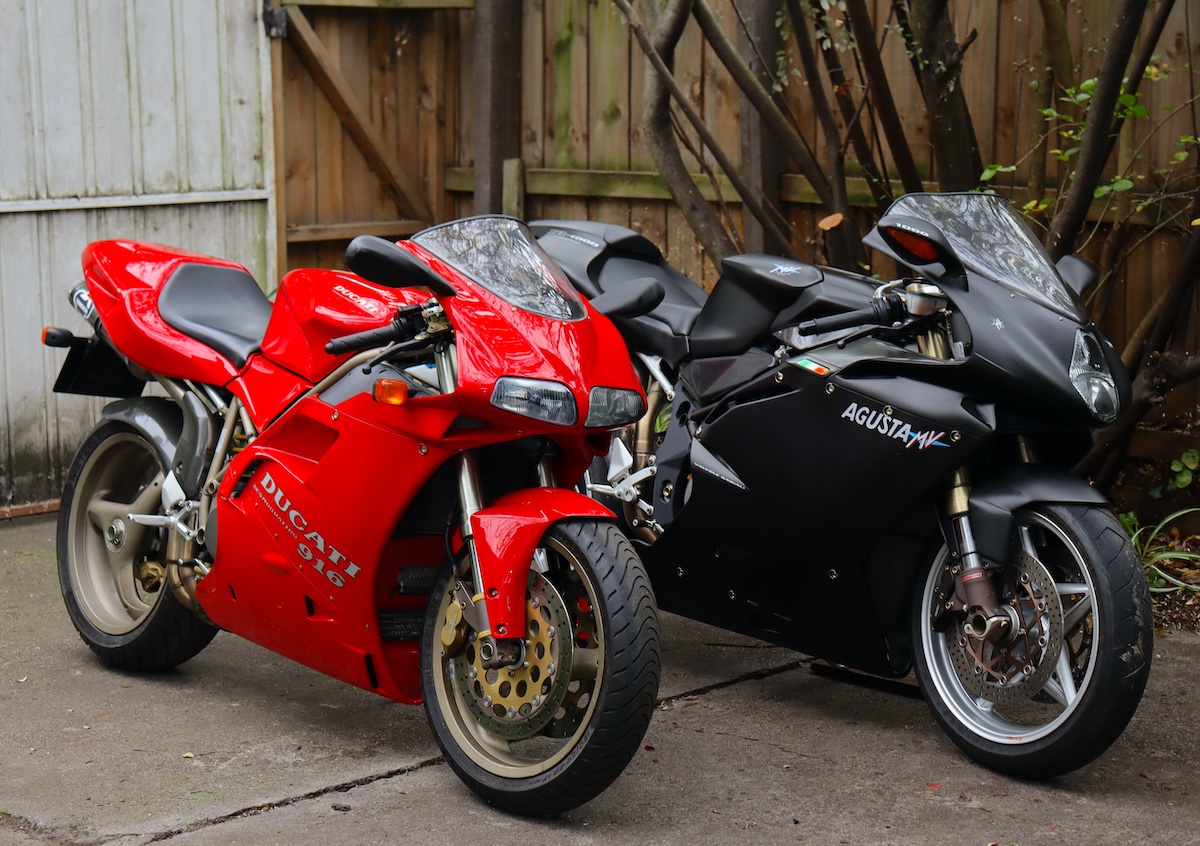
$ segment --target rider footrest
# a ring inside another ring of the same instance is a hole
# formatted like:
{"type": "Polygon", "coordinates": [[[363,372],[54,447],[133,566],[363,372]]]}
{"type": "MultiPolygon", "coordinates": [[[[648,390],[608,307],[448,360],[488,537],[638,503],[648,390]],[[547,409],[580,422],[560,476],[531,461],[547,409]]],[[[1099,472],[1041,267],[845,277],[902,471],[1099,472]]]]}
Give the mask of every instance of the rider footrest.
{"type": "Polygon", "coordinates": [[[382,641],[419,640],[422,634],[424,614],[423,610],[410,611],[406,610],[381,610],[378,614],[378,627],[382,641]]]}

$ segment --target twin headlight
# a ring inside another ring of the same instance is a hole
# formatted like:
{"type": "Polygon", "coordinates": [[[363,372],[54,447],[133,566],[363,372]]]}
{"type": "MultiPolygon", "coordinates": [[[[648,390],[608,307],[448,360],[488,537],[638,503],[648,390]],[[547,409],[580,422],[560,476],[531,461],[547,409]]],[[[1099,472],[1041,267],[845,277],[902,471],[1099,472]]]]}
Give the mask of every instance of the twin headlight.
{"type": "MultiPolygon", "coordinates": [[[[578,420],[578,411],[572,391],[564,385],[556,382],[518,377],[502,377],[496,381],[491,398],[491,405],[519,415],[563,426],[573,426],[578,420]]],[[[639,392],[597,386],[590,391],[587,416],[584,425],[589,428],[606,428],[623,426],[636,421],[646,409],[639,392]]]]}
{"type": "Polygon", "coordinates": [[[1120,408],[1119,393],[1103,352],[1100,340],[1093,334],[1078,328],[1076,332],[1073,355],[1069,370],[1070,381],[1086,404],[1094,417],[1106,424],[1113,422],[1118,415],[1120,408]]]}

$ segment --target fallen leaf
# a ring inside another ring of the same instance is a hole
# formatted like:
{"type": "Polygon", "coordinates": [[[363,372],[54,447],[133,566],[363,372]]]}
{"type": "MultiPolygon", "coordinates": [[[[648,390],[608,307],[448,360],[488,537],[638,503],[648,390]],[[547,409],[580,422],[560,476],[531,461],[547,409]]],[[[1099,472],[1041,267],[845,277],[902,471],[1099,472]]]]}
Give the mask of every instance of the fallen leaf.
{"type": "Polygon", "coordinates": [[[840,225],[844,221],[844,216],[840,213],[835,213],[827,216],[818,222],[819,228],[823,231],[829,231],[840,225]]]}
{"type": "Polygon", "coordinates": [[[29,676],[25,676],[17,680],[19,683],[23,683],[27,681],[28,677],[29,676]]]}
{"type": "Polygon", "coordinates": [[[349,805],[341,803],[333,803],[331,806],[332,809],[339,812],[348,812],[352,810],[352,807],[349,805]]]}
{"type": "Polygon", "coordinates": [[[940,783],[927,783],[927,786],[932,789],[937,790],[941,788],[940,783]]]}
{"type": "Polygon", "coordinates": [[[184,759],[194,759],[194,754],[189,752],[185,752],[187,753],[183,753],[181,757],[184,759]]]}

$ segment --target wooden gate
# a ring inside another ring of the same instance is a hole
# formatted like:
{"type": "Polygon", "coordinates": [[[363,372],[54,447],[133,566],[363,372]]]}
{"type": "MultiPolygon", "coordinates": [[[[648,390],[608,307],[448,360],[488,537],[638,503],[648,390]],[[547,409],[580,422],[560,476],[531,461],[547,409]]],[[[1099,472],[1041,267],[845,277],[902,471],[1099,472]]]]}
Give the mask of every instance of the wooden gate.
{"type": "Polygon", "coordinates": [[[454,154],[457,90],[458,8],[471,8],[474,3],[451,0],[398,3],[327,0],[302,6],[286,5],[268,15],[267,26],[274,38],[272,48],[278,237],[281,269],[305,266],[340,267],[346,241],[360,233],[399,238],[447,217],[448,201],[444,185],[444,171],[454,154]]]}

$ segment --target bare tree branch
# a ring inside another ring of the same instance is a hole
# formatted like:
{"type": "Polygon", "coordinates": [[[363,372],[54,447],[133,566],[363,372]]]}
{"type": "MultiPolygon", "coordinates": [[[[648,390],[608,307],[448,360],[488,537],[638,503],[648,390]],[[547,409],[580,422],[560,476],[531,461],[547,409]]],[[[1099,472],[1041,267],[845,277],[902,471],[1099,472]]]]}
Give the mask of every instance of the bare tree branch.
{"type": "Polygon", "coordinates": [[[1056,260],[1073,251],[1111,148],[1112,119],[1128,63],[1147,5],[1147,0],[1123,0],[1115,16],[1089,106],[1090,119],[1085,126],[1076,163],[1075,174],[1062,205],[1051,222],[1047,248],[1052,258],[1056,260]]]}

